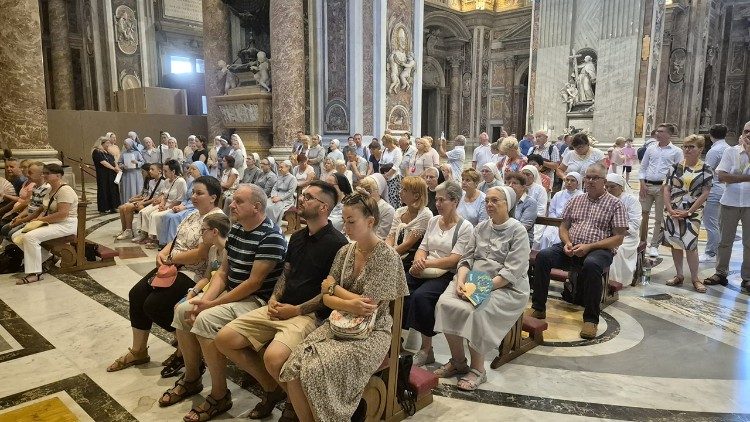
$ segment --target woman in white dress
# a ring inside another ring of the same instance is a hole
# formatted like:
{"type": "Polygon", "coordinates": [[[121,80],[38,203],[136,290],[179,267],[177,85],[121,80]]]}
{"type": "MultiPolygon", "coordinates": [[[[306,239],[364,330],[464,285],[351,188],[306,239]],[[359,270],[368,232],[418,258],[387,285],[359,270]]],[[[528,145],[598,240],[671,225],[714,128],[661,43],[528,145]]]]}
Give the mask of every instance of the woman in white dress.
{"type": "Polygon", "coordinates": [[[600,163],[606,167],[605,160],[605,153],[591,146],[587,134],[579,133],[574,136],[569,149],[563,156],[561,164],[556,170],[558,177],[563,178],[569,171],[573,171],[583,175],[589,166],[595,163],[600,163]]]}
{"type": "Polygon", "coordinates": [[[145,137],[143,140],[144,149],[141,152],[141,154],[145,163],[159,163],[159,149],[155,148],[153,140],[149,137],[145,137]]]}
{"type": "Polygon", "coordinates": [[[414,176],[408,176],[403,179],[400,194],[401,199],[406,205],[396,209],[390,232],[385,240],[388,245],[394,248],[401,257],[406,272],[412,265],[415,255],[424,235],[428,222],[433,215],[427,206],[427,184],[422,178],[414,176]]]}
{"type": "Polygon", "coordinates": [[[400,189],[401,191],[401,177],[399,170],[403,157],[403,153],[396,143],[396,138],[389,134],[385,134],[382,138],[383,144],[383,149],[382,156],[380,160],[380,171],[384,176],[387,182],[388,189],[387,196],[387,201],[395,208],[399,208],[401,205],[400,189]]]}
{"type": "Polygon", "coordinates": [[[170,136],[167,141],[167,149],[163,151],[162,159],[162,163],[165,163],[170,160],[175,160],[181,165],[185,160],[183,151],[178,148],[178,144],[176,138],[170,136]]]}
{"type": "Polygon", "coordinates": [[[497,350],[503,339],[522,314],[528,301],[530,291],[528,273],[530,247],[526,230],[521,223],[510,217],[509,212],[515,205],[515,191],[509,187],[493,187],[488,192],[486,199],[489,218],[476,227],[465,253],[458,265],[458,273],[437,302],[435,331],[444,333],[448,342],[452,358],[434,373],[441,378],[463,375],[457,384],[458,390],[473,391],[487,379],[484,366],[485,356],[497,350]],[[485,272],[492,278],[493,289],[489,297],[476,309],[467,299],[466,288],[467,277],[470,271],[485,272]],[[471,362],[467,363],[464,348],[464,339],[468,340],[471,362]]]}
{"type": "Polygon", "coordinates": [[[377,202],[380,216],[378,224],[376,228],[376,233],[381,239],[385,239],[388,235],[391,229],[393,220],[395,215],[395,210],[384,198],[387,191],[387,184],[383,175],[379,173],[375,173],[362,179],[357,187],[363,189],[377,202]]]}
{"type": "Polygon", "coordinates": [[[297,182],[297,186],[304,189],[306,187],[314,180],[316,179],[316,174],[313,167],[309,163],[309,159],[307,155],[299,154],[296,160],[298,164],[292,169],[292,175],[296,178],[297,182]]]}
{"type": "Polygon", "coordinates": [[[124,142],[125,153],[121,154],[118,164],[123,173],[121,177],[119,185],[120,199],[121,204],[127,203],[129,199],[139,194],[143,186],[143,177],[141,172],[141,168],[144,163],[143,157],[136,147],[135,141],[130,138],[126,138],[124,142]]]}
{"type": "Polygon", "coordinates": [[[290,173],[292,165],[291,160],[286,160],[278,164],[278,178],[271,192],[271,196],[268,200],[266,208],[266,214],[270,220],[275,222],[280,226],[285,211],[294,205],[297,186],[297,179],[290,173]]]}
{"type": "MultiPolygon", "coordinates": [[[[554,218],[561,218],[563,212],[568,202],[573,198],[583,192],[580,188],[582,185],[582,176],[576,172],[568,172],[563,183],[563,189],[555,194],[551,200],[549,209],[548,216],[554,218]]],[[[555,226],[544,226],[540,241],[539,250],[542,250],[555,244],[560,242],[559,233],[559,227],[555,226]]]]}
{"type": "Polygon", "coordinates": [[[332,139],[329,145],[330,152],[328,152],[327,157],[332,159],[334,163],[339,160],[344,160],[345,158],[343,152],[339,149],[340,141],[337,139],[332,139]]]}
{"type": "Polygon", "coordinates": [[[613,259],[609,274],[610,281],[619,282],[623,284],[632,281],[633,276],[637,263],[637,250],[640,239],[640,228],[642,220],[642,207],[638,197],[625,192],[626,181],[622,176],[614,173],[607,174],[606,188],[609,193],[618,198],[623,202],[628,216],[628,232],[613,259]]]}
{"type": "Polygon", "coordinates": [[[240,137],[236,134],[232,134],[230,138],[231,146],[232,147],[231,156],[233,156],[235,160],[235,170],[237,170],[240,181],[243,178],[246,165],[247,152],[243,142],[240,137]]]}

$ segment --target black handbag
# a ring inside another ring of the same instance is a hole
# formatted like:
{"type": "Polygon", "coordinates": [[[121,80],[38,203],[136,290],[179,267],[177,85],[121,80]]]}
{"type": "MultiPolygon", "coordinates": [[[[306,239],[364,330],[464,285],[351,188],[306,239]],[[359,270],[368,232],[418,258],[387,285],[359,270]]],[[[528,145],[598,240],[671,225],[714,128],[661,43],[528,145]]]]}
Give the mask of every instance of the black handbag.
{"type": "Polygon", "coordinates": [[[416,402],[417,394],[415,390],[409,383],[409,378],[413,361],[413,355],[409,353],[399,355],[397,378],[397,387],[396,394],[398,402],[401,406],[407,416],[413,416],[416,411],[416,402]]]}

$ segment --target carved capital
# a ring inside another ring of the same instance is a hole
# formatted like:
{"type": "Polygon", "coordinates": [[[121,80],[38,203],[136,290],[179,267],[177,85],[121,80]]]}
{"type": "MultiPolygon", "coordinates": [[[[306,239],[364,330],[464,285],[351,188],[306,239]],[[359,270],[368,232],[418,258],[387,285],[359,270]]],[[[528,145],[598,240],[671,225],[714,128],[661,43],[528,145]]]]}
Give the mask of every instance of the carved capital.
{"type": "Polygon", "coordinates": [[[459,56],[455,55],[457,56],[451,56],[447,57],[447,59],[452,69],[458,69],[461,64],[463,60],[463,58],[459,56]]]}
{"type": "Polygon", "coordinates": [[[512,56],[508,56],[510,57],[505,57],[503,60],[503,64],[506,69],[511,68],[515,68],[515,63],[516,61],[514,57],[512,56]]]}

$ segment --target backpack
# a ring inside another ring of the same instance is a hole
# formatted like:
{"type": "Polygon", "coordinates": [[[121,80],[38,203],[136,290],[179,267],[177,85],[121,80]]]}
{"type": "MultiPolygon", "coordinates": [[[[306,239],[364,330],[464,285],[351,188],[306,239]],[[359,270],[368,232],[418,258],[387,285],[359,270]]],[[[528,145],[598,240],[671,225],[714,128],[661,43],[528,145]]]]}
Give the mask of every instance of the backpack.
{"type": "Polygon", "coordinates": [[[14,244],[11,244],[6,246],[0,258],[0,274],[9,274],[19,272],[23,270],[23,250],[14,244]]]}
{"type": "Polygon", "coordinates": [[[654,141],[651,141],[646,143],[637,150],[637,157],[639,161],[642,161],[644,156],[647,149],[653,142],[654,141]]]}

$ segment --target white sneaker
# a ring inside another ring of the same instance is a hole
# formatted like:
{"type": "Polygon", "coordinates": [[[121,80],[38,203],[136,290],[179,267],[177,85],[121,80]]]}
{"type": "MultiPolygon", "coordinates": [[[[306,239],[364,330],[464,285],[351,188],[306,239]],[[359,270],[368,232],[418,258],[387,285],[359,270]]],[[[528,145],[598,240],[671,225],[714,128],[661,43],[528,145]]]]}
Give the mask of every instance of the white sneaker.
{"type": "Polygon", "coordinates": [[[650,257],[655,258],[659,256],[660,255],[657,247],[650,247],[648,253],[650,257]]]}
{"type": "Polygon", "coordinates": [[[131,229],[125,229],[121,234],[116,237],[116,240],[123,240],[128,239],[133,237],[133,233],[131,229]]]}
{"type": "Polygon", "coordinates": [[[714,256],[708,255],[704,253],[699,256],[699,262],[704,263],[716,263],[716,256],[714,256]]]}
{"type": "Polygon", "coordinates": [[[421,367],[427,364],[435,363],[434,353],[432,348],[428,351],[420,350],[413,355],[413,361],[412,365],[417,367],[421,367]]]}

